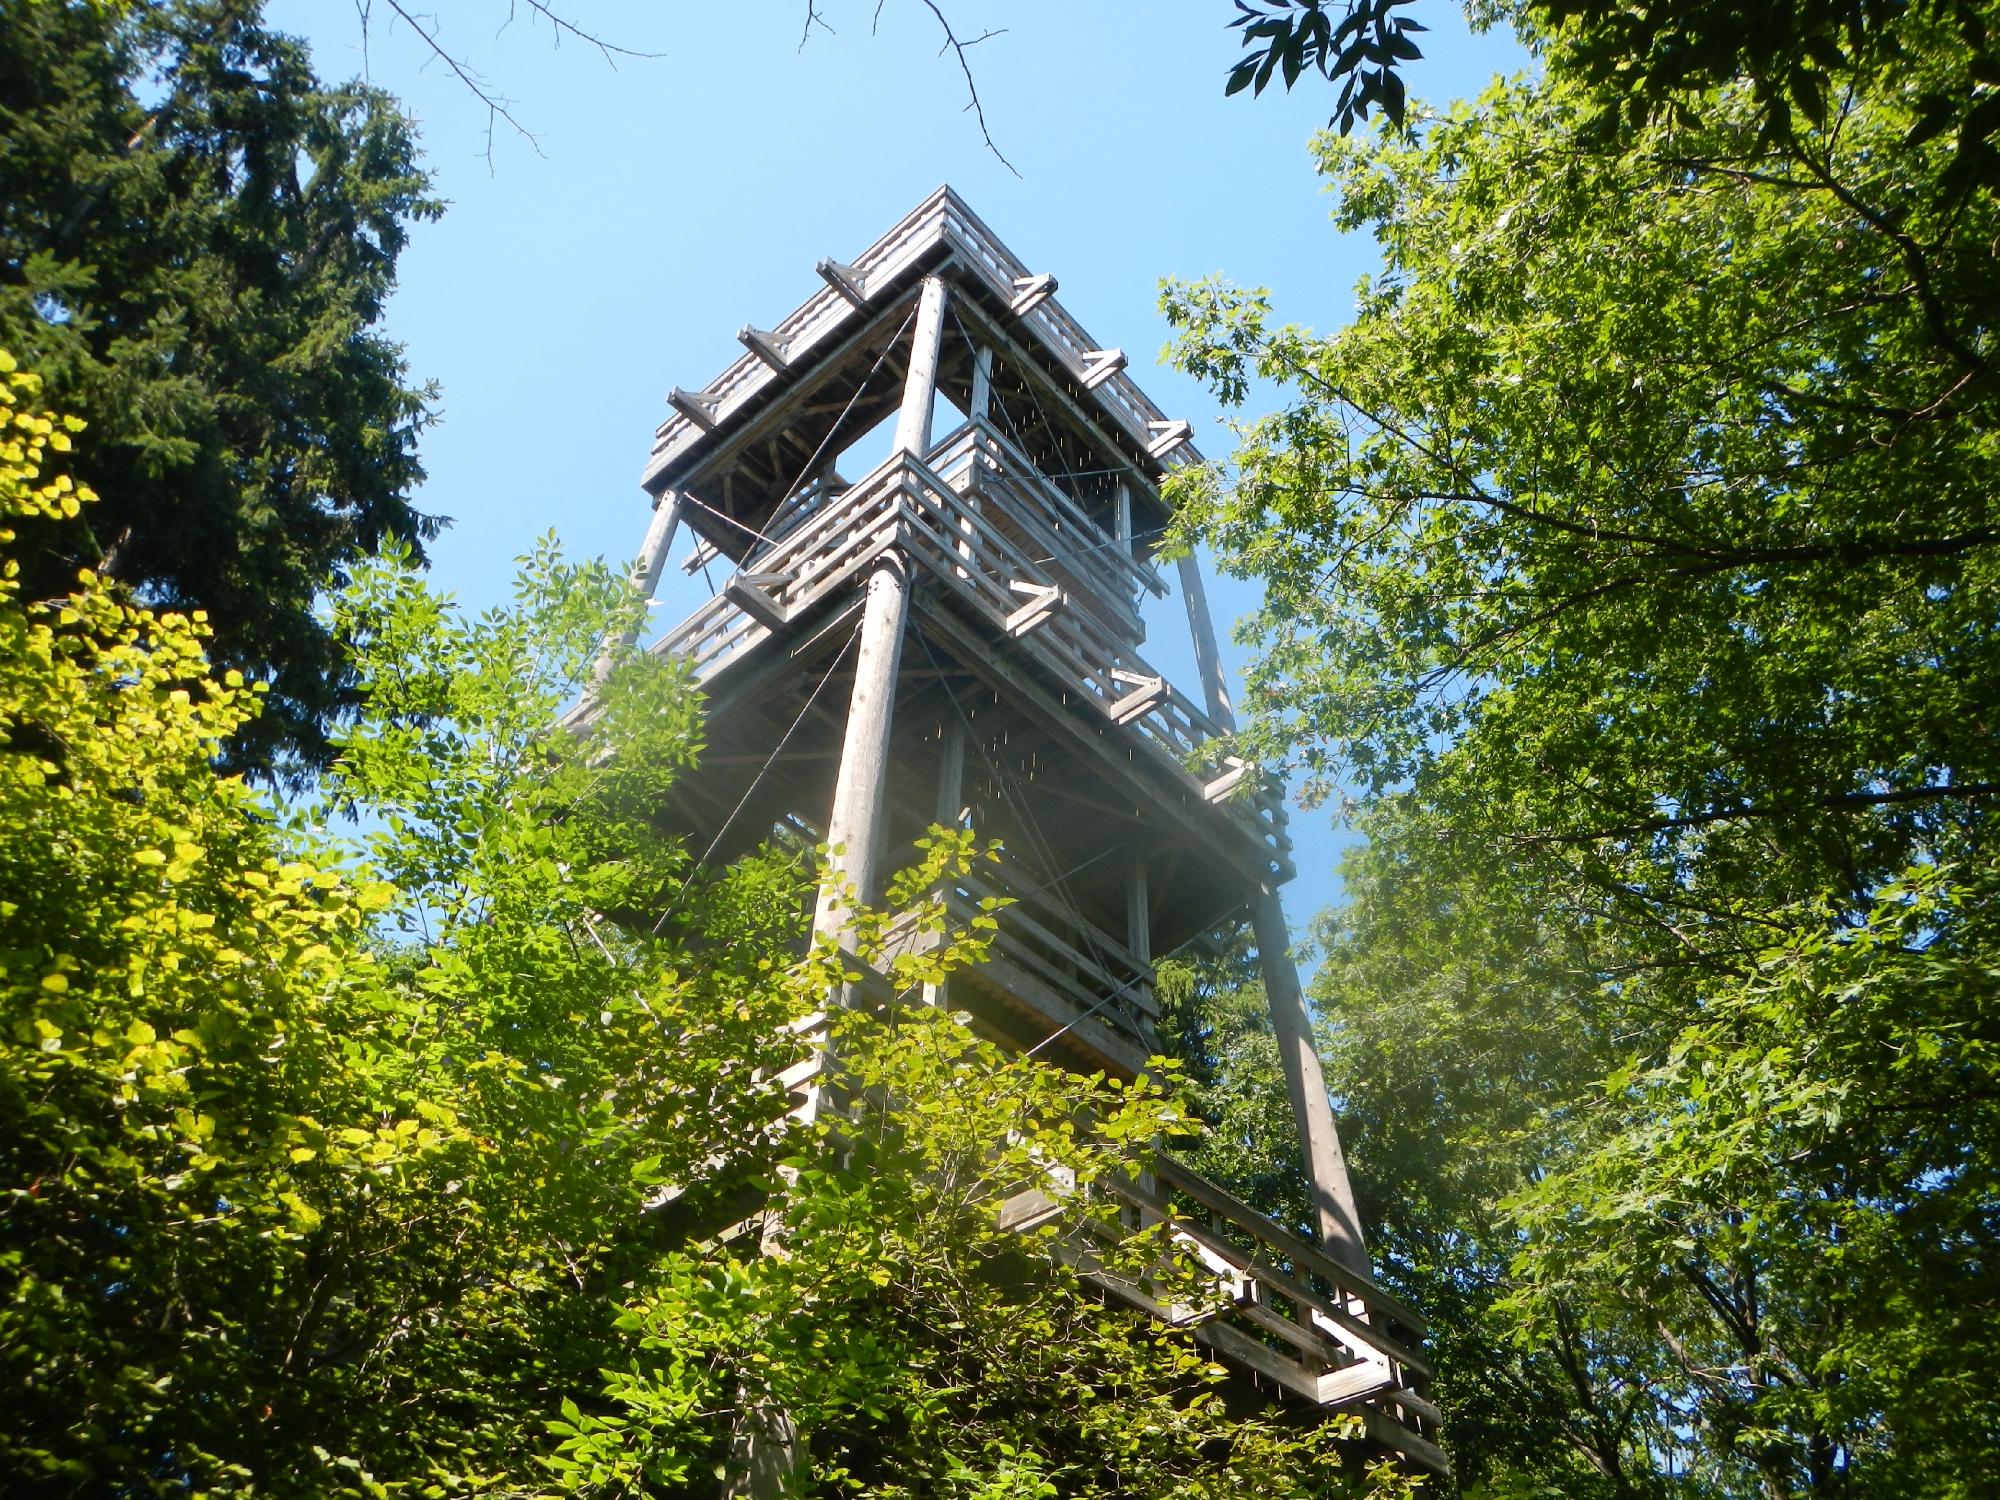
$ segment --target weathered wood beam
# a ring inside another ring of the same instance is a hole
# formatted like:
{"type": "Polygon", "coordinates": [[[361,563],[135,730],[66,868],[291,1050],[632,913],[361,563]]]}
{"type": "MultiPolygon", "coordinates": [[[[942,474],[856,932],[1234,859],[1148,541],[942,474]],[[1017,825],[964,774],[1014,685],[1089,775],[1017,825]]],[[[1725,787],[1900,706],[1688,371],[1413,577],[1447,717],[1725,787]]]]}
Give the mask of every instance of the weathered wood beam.
{"type": "Polygon", "coordinates": [[[1152,437],[1148,445],[1148,453],[1157,461],[1162,461],[1176,449],[1192,440],[1192,425],[1184,420],[1155,420],[1147,424],[1152,437]]]}
{"type": "Polygon", "coordinates": [[[739,573],[731,577],[724,585],[723,595],[746,614],[775,633],[788,623],[788,612],[765,591],[764,585],[773,581],[783,581],[785,575],[739,573]]]}
{"type": "Polygon", "coordinates": [[[1178,559],[1178,573],[1195,656],[1208,715],[1224,732],[1234,732],[1235,720],[1199,561],[1192,551],[1178,559]]]}
{"type": "Polygon", "coordinates": [[[1030,390],[1038,404],[1062,414],[1069,422],[1077,437],[1101,455],[1114,456],[1125,466],[1124,475],[1158,503],[1157,477],[1127,455],[1134,438],[1111,424],[1110,415],[1100,406],[1094,412],[1077,400],[1068,388],[1043,368],[1042,355],[1029,350],[1012,331],[986,314],[971,297],[959,298],[954,310],[976,340],[989,344],[1005,361],[1007,370],[1030,390]]]}
{"type": "Polygon", "coordinates": [[[1081,358],[1083,369],[1081,382],[1085,390],[1093,390],[1127,367],[1128,359],[1123,350],[1115,349],[1087,351],[1081,358]]]}
{"type": "Polygon", "coordinates": [[[947,286],[940,276],[928,276],[923,281],[913,327],[911,353],[892,451],[921,456],[931,447],[932,414],[935,401],[947,286]]]}
{"type": "Polygon", "coordinates": [[[1024,316],[1052,296],[1058,289],[1058,279],[1052,274],[1042,273],[1013,279],[1015,294],[1010,304],[1011,310],[1017,317],[1024,316]]]}
{"type": "Polygon", "coordinates": [[[717,431],[720,399],[702,391],[690,392],[676,385],[670,391],[668,397],[669,404],[706,433],[717,431]]]}
{"type": "Polygon", "coordinates": [[[818,262],[816,271],[826,283],[858,310],[865,312],[870,304],[863,274],[854,267],[831,258],[825,258],[818,262]]]}
{"type": "Polygon", "coordinates": [[[783,374],[790,366],[791,340],[746,324],[738,332],[737,337],[740,342],[776,373],[783,374]]]}
{"type": "Polygon", "coordinates": [[[909,612],[910,586],[903,564],[885,557],[868,576],[855,677],[843,739],[843,751],[827,828],[831,849],[829,877],[818,898],[813,925],[814,934],[839,937],[846,927],[848,890],[862,904],[873,898],[888,763],[897,671],[909,612]]]}

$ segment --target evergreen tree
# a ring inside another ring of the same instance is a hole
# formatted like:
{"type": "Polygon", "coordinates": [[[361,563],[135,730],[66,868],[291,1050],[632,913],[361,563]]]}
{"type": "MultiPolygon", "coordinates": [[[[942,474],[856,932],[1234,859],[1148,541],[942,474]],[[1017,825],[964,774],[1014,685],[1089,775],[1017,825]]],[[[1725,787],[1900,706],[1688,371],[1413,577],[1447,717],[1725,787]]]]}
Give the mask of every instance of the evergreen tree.
{"type": "Polygon", "coordinates": [[[269,685],[266,710],[229,749],[249,766],[298,770],[326,763],[329,726],[352,706],[353,674],[313,600],[390,538],[416,546],[436,528],[408,499],[422,475],[413,447],[430,392],[411,385],[399,349],[378,330],[409,223],[436,215],[408,123],[384,94],[356,85],[332,89],[314,75],[304,45],[265,29],[257,0],[171,0],[131,5],[0,0],[0,339],[45,379],[51,400],[91,424],[81,477],[107,497],[88,519],[36,523],[24,536],[24,585],[32,595],[59,595],[90,565],[165,608],[206,610],[217,660],[269,685]]]}

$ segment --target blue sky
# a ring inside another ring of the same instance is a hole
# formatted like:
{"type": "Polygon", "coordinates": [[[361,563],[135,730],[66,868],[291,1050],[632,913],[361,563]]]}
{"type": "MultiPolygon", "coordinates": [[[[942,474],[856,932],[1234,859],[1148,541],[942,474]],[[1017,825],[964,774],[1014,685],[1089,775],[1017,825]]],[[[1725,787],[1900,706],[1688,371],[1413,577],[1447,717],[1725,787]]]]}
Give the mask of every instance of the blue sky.
{"type": "MultiPolygon", "coordinates": [[[[432,550],[435,581],[475,608],[505,599],[517,556],[552,529],[571,552],[625,559],[638,549],[649,512],[637,480],[670,385],[702,386],[740,352],[733,335],[745,321],[769,327],[814,290],[819,257],[851,258],[941,182],[950,182],[1029,265],[1060,277],[1060,300],[1103,343],[1128,350],[1136,378],[1169,414],[1188,418],[1210,457],[1230,451],[1215,403],[1200,386],[1152,362],[1168,333],[1156,305],[1159,278],[1217,273],[1272,288],[1286,317],[1328,330],[1350,316],[1355,282],[1377,264],[1371,239],[1336,234],[1306,146],[1332,109],[1328,88],[1223,99],[1222,78],[1236,51],[1227,0],[955,0],[944,7],[965,34],[1006,27],[969,53],[990,130],[1019,176],[989,153],[965,104],[965,84],[921,0],[885,0],[872,36],[873,0],[816,0],[827,23],[800,45],[806,0],[732,0],[704,5],[568,0],[561,11],[595,34],[658,58],[606,60],[572,37],[556,45],[547,26],[507,0],[432,0],[420,13],[537,137],[533,146],[498,123],[487,161],[487,112],[380,2],[364,49],[359,0],[277,0],[272,23],[310,39],[323,76],[366,75],[401,98],[418,123],[447,216],[414,232],[389,320],[416,373],[440,384],[442,421],[425,436],[422,508],[454,519],[432,550]]],[[[1437,101],[1474,93],[1524,60],[1508,37],[1468,35],[1456,4],[1418,0],[1427,57],[1409,71],[1413,93],[1437,101]]],[[[1286,896],[1295,931],[1338,895],[1339,832],[1326,810],[1294,813],[1300,875],[1286,896]]],[[[1147,655],[1185,689],[1197,686],[1178,597],[1153,605],[1147,655]]],[[[1255,588],[1210,571],[1211,602],[1222,629],[1256,606],[1255,588]]],[[[672,567],[655,618],[670,625],[708,594],[672,567]]]]}

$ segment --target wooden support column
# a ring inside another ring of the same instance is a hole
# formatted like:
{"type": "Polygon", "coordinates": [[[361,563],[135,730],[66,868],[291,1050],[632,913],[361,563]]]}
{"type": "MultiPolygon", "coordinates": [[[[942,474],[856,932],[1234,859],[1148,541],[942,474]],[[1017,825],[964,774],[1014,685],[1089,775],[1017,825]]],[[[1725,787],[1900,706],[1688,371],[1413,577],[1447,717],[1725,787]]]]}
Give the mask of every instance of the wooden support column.
{"type": "MultiPolygon", "coordinates": [[[[938,766],[933,823],[944,828],[956,830],[962,826],[964,772],[967,741],[965,722],[956,711],[943,720],[940,733],[938,766]]],[[[927,982],[922,989],[924,1004],[932,1006],[943,1005],[945,997],[945,985],[927,982]]]]}
{"type": "Polygon", "coordinates": [[[1150,903],[1147,862],[1144,851],[1134,853],[1128,873],[1127,894],[1126,946],[1143,962],[1150,963],[1152,959],[1150,903]]]}
{"type": "MultiPolygon", "coordinates": [[[[1289,928],[1276,887],[1263,885],[1250,906],[1273,1029],[1293,1106],[1322,1244],[1329,1255],[1365,1275],[1371,1272],[1367,1252],[1295,962],[1291,956],[1289,928]]],[[[1198,561],[1192,553],[1179,559],[1179,574],[1209,715],[1224,732],[1234,730],[1235,723],[1198,561]]]]}
{"type": "Polygon", "coordinates": [[[963,720],[955,712],[944,720],[941,728],[940,751],[934,822],[943,827],[957,829],[963,809],[963,785],[966,750],[966,732],[963,720]]]}
{"type": "Polygon", "coordinates": [[[1236,727],[1198,558],[1191,552],[1178,559],[1178,570],[1184,602],[1189,621],[1196,661],[1210,717],[1226,732],[1236,727]]]}
{"type": "Polygon", "coordinates": [[[827,824],[831,856],[828,885],[821,890],[813,927],[815,935],[842,936],[846,922],[846,903],[840,886],[843,881],[863,904],[872,899],[881,831],[893,705],[901,647],[907,621],[909,586],[903,563],[885,556],[868,578],[856,667],[832,809],[827,824]]]}
{"type": "Polygon", "coordinates": [[[924,455],[931,445],[931,419],[936,387],[946,293],[945,283],[935,275],[924,279],[915,318],[909,370],[894,440],[893,451],[924,455]]]}
{"type": "Polygon", "coordinates": [[[1266,886],[1251,903],[1251,914],[1275,1037],[1297,1120],[1322,1246],[1331,1257],[1365,1275],[1370,1274],[1369,1259],[1296,965],[1291,955],[1288,924],[1276,889],[1266,886]]]}
{"type": "MultiPolygon", "coordinates": [[[[655,596],[668,559],[668,554],[680,517],[680,496],[669,489],[656,498],[645,539],[627,581],[642,603],[649,604],[655,596]]],[[[574,717],[584,714],[592,705],[597,691],[608,676],[617,657],[636,641],[645,622],[642,616],[627,629],[607,634],[593,663],[588,685],[574,717]]]]}
{"type": "Polygon", "coordinates": [[[968,416],[977,420],[989,419],[991,403],[991,384],[994,356],[991,346],[982,344],[975,347],[973,371],[968,406],[968,416]]]}
{"type": "Polygon", "coordinates": [[[758,1407],[739,1413],[732,1438],[729,1471],[721,1492],[725,1500],[779,1500],[789,1487],[798,1465],[798,1434],[788,1414],[775,1408],[758,1407]]]}

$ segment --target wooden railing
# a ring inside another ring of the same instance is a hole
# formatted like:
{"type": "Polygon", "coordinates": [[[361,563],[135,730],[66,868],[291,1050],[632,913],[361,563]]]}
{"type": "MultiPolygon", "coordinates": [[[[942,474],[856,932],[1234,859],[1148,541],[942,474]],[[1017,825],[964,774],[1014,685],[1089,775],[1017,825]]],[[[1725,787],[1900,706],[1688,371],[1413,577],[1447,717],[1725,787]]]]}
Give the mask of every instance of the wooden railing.
{"type": "Polygon", "coordinates": [[[810,606],[862,576],[877,557],[892,547],[931,574],[1093,703],[1110,721],[1131,727],[1191,789],[1220,803],[1261,841],[1275,867],[1289,874],[1289,850],[1279,789],[1252,777],[1243,789],[1225,797],[1218,789],[1233,779],[1217,725],[1142,660],[1116,630],[1066,597],[1062,580],[1044,560],[1031,556],[997,522],[976,493],[962,493],[922,460],[897,454],[776,544],[756,554],[722,591],[654,645],[654,651],[684,656],[704,681],[771,634],[772,622],[797,618],[810,606]],[[1021,610],[1038,589],[1052,592],[1051,606],[1030,624],[1021,622],[1021,610]]]}
{"type": "Polygon", "coordinates": [[[1082,601],[1125,630],[1135,647],[1143,638],[1143,627],[1135,603],[1140,590],[1163,597],[1167,590],[1156,569],[1134,557],[1128,540],[1116,537],[1088,515],[1081,505],[1042,474],[1024,453],[987,420],[974,418],[961,425],[932,448],[927,460],[935,472],[960,493],[976,492],[991,508],[998,524],[1018,527],[1021,540],[1051,572],[1077,592],[1082,601]]]}
{"type": "Polygon", "coordinates": [[[1178,1161],[1162,1153],[1144,1176],[1108,1185],[1140,1222],[1167,1221],[1175,1236],[1215,1274],[1225,1293],[1221,1306],[1195,1335],[1230,1361],[1296,1395],[1323,1406],[1364,1412],[1369,1436],[1437,1473],[1449,1473],[1449,1459],[1436,1442],[1442,1413],[1416,1389],[1432,1375],[1432,1366],[1420,1347],[1427,1327],[1421,1317],[1366,1276],[1342,1264],[1178,1161]]]}
{"type": "MultiPolygon", "coordinates": [[[[1005,303],[1012,303],[1029,271],[949,187],[939,187],[850,266],[864,297],[890,285],[943,243],[1005,303]]],[[[845,296],[830,287],[817,291],[771,330],[774,342],[795,362],[861,314],[845,296]]],[[[1084,356],[1097,350],[1088,333],[1051,297],[1029,308],[1018,320],[1079,384],[1089,372],[1084,356]]],[[[1164,422],[1163,413],[1122,370],[1095,384],[1094,396],[1106,412],[1137,443],[1148,446],[1157,435],[1152,424],[1164,422]]],[[[707,385],[701,393],[714,413],[712,420],[720,425],[781,375],[754,354],[744,354],[707,385]]],[[[703,438],[706,429],[678,412],[658,428],[644,481],[650,485],[703,438]]],[[[1201,461],[1193,445],[1185,443],[1166,457],[1168,467],[1201,461]]]]}
{"type": "MultiPolygon", "coordinates": [[[[997,923],[988,959],[977,971],[985,981],[1049,1024],[1047,1034],[1064,1029],[1075,1043],[1124,1072],[1137,1072],[1158,1048],[1154,969],[1125,945],[1075,910],[1053,882],[1042,881],[1012,855],[1004,853],[955,879],[943,893],[953,922],[961,926],[989,908],[997,923]]],[[[891,930],[886,956],[926,951],[944,941],[939,934],[922,932],[913,920],[891,930]]]]}
{"type": "MultiPolygon", "coordinates": [[[[1451,1462],[1439,1443],[1442,1415],[1424,1393],[1434,1367],[1422,1347],[1428,1327],[1422,1317],[1367,1275],[1337,1260],[1168,1154],[1154,1152],[1143,1170],[1101,1179],[1097,1188],[1115,1200],[1126,1231],[1164,1224],[1172,1240],[1205,1268],[1210,1294],[1194,1306],[1165,1303],[1148,1287],[1105,1273],[1084,1244],[1051,1247],[1106,1292],[1149,1315],[1191,1330],[1194,1338],[1263,1387],[1327,1410],[1360,1414],[1370,1440],[1439,1475],[1449,1475],[1451,1462]]],[[[770,1077],[789,1095],[788,1122],[804,1123],[845,1097],[824,1050],[825,1017],[823,1011],[786,1027],[779,1054],[793,1057],[802,1042],[806,1053],[770,1077]]],[[[1076,1188],[1074,1175],[1055,1170],[1040,1184],[1015,1191],[996,1206],[1001,1228],[1027,1231],[1061,1213],[1061,1200],[1076,1188]]],[[[866,1004],[889,1012],[906,1001],[877,969],[850,959],[857,981],[827,1003],[866,1004]]]]}
{"type": "MultiPolygon", "coordinates": [[[[1449,1459],[1438,1443],[1442,1414],[1421,1392],[1433,1369],[1421,1346],[1425,1328],[1422,1318],[1367,1277],[1339,1263],[1170,1156],[1158,1154],[1145,1171],[1101,1184],[1118,1203],[1128,1231],[1164,1223],[1172,1239],[1205,1270],[1210,1294],[1196,1305],[1163,1302],[1158,1289],[1106,1273],[1086,1248],[1074,1247],[1064,1257],[1109,1294],[1161,1320],[1190,1328],[1196,1340],[1264,1387],[1326,1409],[1359,1413],[1368,1437],[1438,1475],[1450,1473],[1449,1459]]],[[[1065,1189],[1054,1177],[1049,1184],[1017,1192],[999,1209],[1002,1227],[1026,1230],[1057,1215],[1065,1189]]]]}

